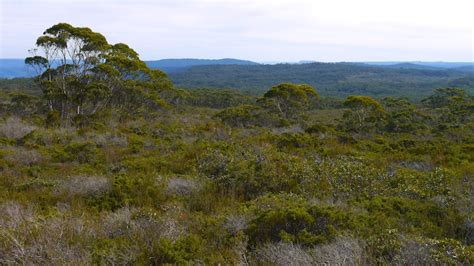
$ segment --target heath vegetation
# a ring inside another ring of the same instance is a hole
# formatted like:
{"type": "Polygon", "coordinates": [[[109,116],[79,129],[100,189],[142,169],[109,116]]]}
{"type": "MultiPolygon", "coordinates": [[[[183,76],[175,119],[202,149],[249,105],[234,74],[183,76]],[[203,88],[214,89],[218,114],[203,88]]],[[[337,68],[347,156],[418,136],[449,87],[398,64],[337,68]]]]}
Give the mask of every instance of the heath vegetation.
{"type": "Polygon", "coordinates": [[[474,265],[474,98],[467,91],[454,87],[436,88],[422,101],[396,97],[377,98],[355,95],[344,98],[327,98],[310,85],[283,83],[268,87],[266,92],[256,96],[232,90],[175,88],[164,72],[148,68],[133,49],[124,44],[109,44],[104,36],[91,30],[62,23],[50,27],[38,40],[34,55],[25,60],[39,71],[33,85],[19,80],[18,90],[0,90],[0,264],[151,264],[292,265],[439,264],[474,265]]]}

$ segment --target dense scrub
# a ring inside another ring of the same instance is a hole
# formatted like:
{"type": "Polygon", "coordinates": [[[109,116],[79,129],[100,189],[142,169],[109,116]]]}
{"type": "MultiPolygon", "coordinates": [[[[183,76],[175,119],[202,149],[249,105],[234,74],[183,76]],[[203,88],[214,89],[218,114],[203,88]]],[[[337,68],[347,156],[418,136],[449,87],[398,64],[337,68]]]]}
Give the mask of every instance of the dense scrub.
{"type": "Polygon", "coordinates": [[[48,29],[38,38],[37,46],[44,51],[24,60],[40,72],[34,81],[42,93],[40,97],[27,92],[33,89],[20,79],[9,83],[16,89],[0,93],[0,264],[225,264],[279,265],[298,264],[474,264],[473,231],[474,118],[473,97],[460,88],[439,88],[417,105],[404,98],[385,98],[379,101],[368,96],[349,96],[346,100],[322,98],[311,85],[284,83],[272,86],[259,98],[228,90],[188,90],[175,88],[164,72],[149,69],[134,50],[124,44],[109,44],[104,36],[91,30],[60,23],[48,29]]]}
{"type": "Polygon", "coordinates": [[[351,97],[343,104],[329,104],[330,100],[302,99],[297,97],[313,97],[313,93],[301,94],[290,83],[273,87],[274,92],[258,99],[228,91],[180,91],[170,102],[170,108],[133,116],[118,110],[108,109],[95,116],[67,127],[53,123],[40,98],[16,92],[1,94],[0,152],[0,263],[79,264],[173,263],[238,264],[314,264],[318,263],[462,264],[474,264],[473,235],[473,203],[474,146],[472,97],[457,89],[438,90],[420,106],[405,99],[388,98],[380,102],[367,97],[351,97]],[[285,104],[285,113],[278,111],[277,104],[285,104]]]}

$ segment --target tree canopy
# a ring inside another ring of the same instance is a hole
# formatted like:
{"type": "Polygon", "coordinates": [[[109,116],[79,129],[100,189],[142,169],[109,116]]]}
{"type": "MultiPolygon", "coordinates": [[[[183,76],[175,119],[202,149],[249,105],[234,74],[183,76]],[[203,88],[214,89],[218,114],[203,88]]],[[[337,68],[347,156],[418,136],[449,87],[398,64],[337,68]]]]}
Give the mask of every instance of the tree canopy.
{"type": "Polygon", "coordinates": [[[47,29],[37,40],[35,49],[30,50],[32,56],[25,59],[25,63],[31,65],[36,71],[38,75],[36,80],[42,90],[50,111],[59,113],[62,122],[68,124],[72,119],[85,117],[93,115],[107,107],[113,107],[130,112],[134,112],[145,106],[154,109],[166,104],[160,97],[160,91],[172,89],[172,85],[165,73],[158,70],[152,70],[140,59],[138,53],[124,43],[109,44],[103,35],[83,27],[75,27],[66,23],[59,23],[47,29]]]}
{"type": "Polygon", "coordinates": [[[260,102],[267,106],[272,107],[284,117],[289,118],[293,117],[296,113],[302,110],[307,107],[310,101],[314,99],[319,99],[319,96],[315,89],[311,86],[306,84],[299,84],[283,83],[273,87],[263,95],[263,97],[260,102]]]}
{"type": "Polygon", "coordinates": [[[464,101],[467,97],[467,95],[465,91],[459,88],[452,88],[448,87],[450,88],[441,88],[435,89],[433,94],[426,98],[422,100],[423,103],[431,107],[436,108],[444,107],[455,103],[464,101]]]}
{"type": "Polygon", "coordinates": [[[375,128],[374,125],[379,121],[385,116],[385,111],[378,101],[368,96],[349,96],[343,104],[350,109],[344,114],[344,126],[346,130],[360,132],[365,131],[369,131],[375,128]]]}

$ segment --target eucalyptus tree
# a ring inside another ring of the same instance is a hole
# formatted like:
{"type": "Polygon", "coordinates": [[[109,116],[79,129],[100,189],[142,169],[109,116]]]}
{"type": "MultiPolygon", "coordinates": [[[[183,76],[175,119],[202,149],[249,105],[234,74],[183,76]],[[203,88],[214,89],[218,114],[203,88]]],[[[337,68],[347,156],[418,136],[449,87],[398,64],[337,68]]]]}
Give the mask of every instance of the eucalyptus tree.
{"type": "Polygon", "coordinates": [[[455,128],[463,127],[473,122],[474,122],[474,97],[462,89],[458,88],[440,88],[435,90],[432,95],[422,100],[422,103],[429,107],[433,108],[437,115],[438,125],[438,129],[455,128]]]}
{"type": "Polygon", "coordinates": [[[428,97],[422,100],[424,104],[432,108],[440,108],[464,102],[468,98],[468,94],[462,89],[458,88],[439,88],[434,90],[434,93],[428,97]]]}
{"type": "Polygon", "coordinates": [[[344,103],[345,106],[349,108],[343,115],[343,125],[344,129],[348,131],[361,132],[367,132],[372,130],[379,126],[378,124],[386,117],[386,113],[380,103],[371,97],[367,96],[349,96],[344,103]]]}
{"type": "Polygon", "coordinates": [[[315,89],[311,86],[306,84],[299,84],[283,83],[278,85],[274,86],[268,91],[264,95],[259,101],[263,106],[276,110],[277,112],[285,118],[294,118],[298,113],[307,108],[311,100],[319,99],[319,96],[315,89]]]}
{"type": "Polygon", "coordinates": [[[383,106],[387,113],[386,120],[387,120],[386,129],[391,132],[413,132],[416,130],[423,129],[427,128],[427,122],[429,121],[429,117],[418,109],[416,105],[410,102],[407,98],[399,97],[387,97],[382,100],[383,106]]]}
{"type": "Polygon", "coordinates": [[[109,44],[103,35],[84,27],[75,27],[66,23],[59,23],[47,29],[36,41],[36,48],[30,50],[32,56],[25,59],[25,63],[33,67],[38,75],[36,79],[41,88],[50,111],[59,113],[62,122],[67,124],[74,118],[93,115],[107,107],[112,107],[134,113],[142,108],[156,108],[166,104],[159,95],[163,91],[172,89],[172,85],[166,74],[158,70],[152,70],[140,59],[138,54],[131,48],[123,43],[109,44]]]}

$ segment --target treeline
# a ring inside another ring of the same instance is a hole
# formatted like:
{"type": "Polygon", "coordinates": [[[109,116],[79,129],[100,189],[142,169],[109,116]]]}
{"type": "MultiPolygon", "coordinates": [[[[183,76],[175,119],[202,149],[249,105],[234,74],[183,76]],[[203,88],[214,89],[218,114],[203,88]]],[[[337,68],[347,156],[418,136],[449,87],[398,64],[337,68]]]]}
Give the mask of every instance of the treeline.
{"type": "MultiPolygon", "coordinates": [[[[287,82],[309,84],[318,89],[322,96],[336,98],[345,98],[351,95],[364,95],[381,99],[388,96],[397,97],[406,97],[412,101],[418,101],[430,95],[431,91],[436,88],[451,87],[461,88],[470,93],[474,93],[474,76],[470,73],[446,69],[433,70],[406,68],[388,68],[345,63],[313,63],[296,65],[285,64],[277,65],[222,65],[194,66],[182,71],[169,73],[169,77],[177,87],[189,89],[230,89],[242,91],[243,93],[255,96],[261,96],[267,89],[275,84],[287,82]]],[[[35,91],[39,94],[39,89],[34,89],[33,78],[18,78],[16,79],[0,79],[0,89],[9,89],[28,88],[31,92],[35,91]]]]}
{"type": "Polygon", "coordinates": [[[37,95],[41,95],[41,91],[32,78],[15,78],[13,79],[0,79],[0,91],[15,91],[30,94],[37,95]]]}
{"type": "Polygon", "coordinates": [[[388,68],[347,63],[313,63],[296,65],[291,64],[242,66],[232,65],[197,66],[178,73],[170,73],[170,77],[176,86],[188,88],[229,88],[236,89],[256,95],[262,95],[267,89],[275,84],[287,82],[309,84],[318,89],[321,95],[342,98],[352,95],[365,95],[380,98],[388,96],[399,96],[408,97],[415,100],[419,100],[429,95],[433,88],[450,87],[460,87],[472,93],[474,89],[474,78],[472,74],[450,70],[435,70],[388,68]]]}

